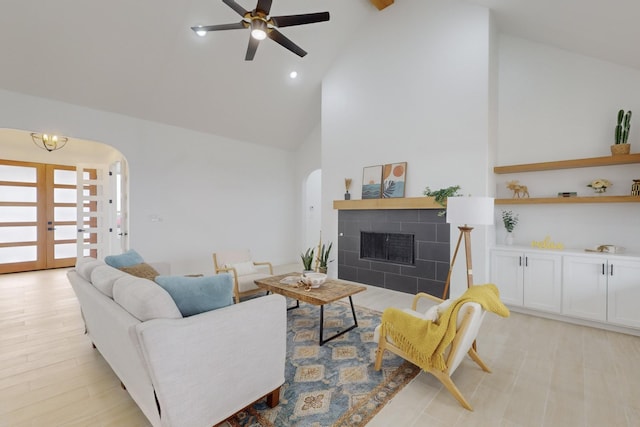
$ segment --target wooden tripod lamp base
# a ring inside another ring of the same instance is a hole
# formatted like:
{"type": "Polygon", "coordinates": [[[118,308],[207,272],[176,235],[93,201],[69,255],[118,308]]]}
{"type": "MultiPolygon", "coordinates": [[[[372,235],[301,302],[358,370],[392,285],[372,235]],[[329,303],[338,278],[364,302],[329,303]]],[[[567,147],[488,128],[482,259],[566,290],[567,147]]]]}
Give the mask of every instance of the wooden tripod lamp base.
{"type": "Polygon", "coordinates": [[[451,277],[455,262],[461,242],[464,236],[466,260],[466,266],[467,286],[471,287],[473,284],[472,259],[471,254],[471,232],[473,228],[466,225],[464,226],[459,226],[460,233],[453,256],[443,292],[442,299],[447,299],[449,290],[451,277]]]}

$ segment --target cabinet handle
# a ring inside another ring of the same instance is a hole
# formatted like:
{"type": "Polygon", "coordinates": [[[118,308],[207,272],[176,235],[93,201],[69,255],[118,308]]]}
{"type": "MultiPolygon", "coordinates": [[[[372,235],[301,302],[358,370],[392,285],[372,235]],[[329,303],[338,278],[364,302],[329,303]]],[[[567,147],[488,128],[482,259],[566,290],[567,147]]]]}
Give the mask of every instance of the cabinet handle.
{"type": "Polygon", "coordinates": [[[607,274],[605,272],[605,265],[606,264],[602,263],[602,275],[603,275],[607,274]]]}
{"type": "Polygon", "coordinates": [[[522,266],[522,256],[519,256],[519,266],[522,266]]]}
{"type": "Polygon", "coordinates": [[[613,268],[613,264],[611,264],[610,267],[610,276],[613,276],[614,273],[613,268]]]}
{"type": "Polygon", "coordinates": [[[525,256],[525,267],[528,267],[528,258],[529,257],[525,256]]]}

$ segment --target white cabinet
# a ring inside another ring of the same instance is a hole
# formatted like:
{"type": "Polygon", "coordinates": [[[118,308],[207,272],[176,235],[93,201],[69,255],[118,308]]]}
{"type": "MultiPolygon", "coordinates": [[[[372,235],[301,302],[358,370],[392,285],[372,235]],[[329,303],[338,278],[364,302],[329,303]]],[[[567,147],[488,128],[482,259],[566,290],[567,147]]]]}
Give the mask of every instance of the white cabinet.
{"type": "Polygon", "coordinates": [[[603,257],[571,256],[564,256],[563,261],[563,291],[562,314],[593,320],[607,321],[607,259],[603,257]]]}
{"type": "Polygon", "coordinates": [[[505,303],[515,306],[521,306],[538,310],[559,313],[561,309],[562,263],[562,258],[559,254],[533,252],[517,250],[504,250],[496,249],[491,252],[491,281],[499,288],[501,300],[505,303]]]}
{"type": "Polygon", "coordinates": [[[608,261],[608,322],[624,326],[640,328],[640,261],[624,260],[610,258],[608,261]]]}
{"type": "Polygon", "coordinates": [[[563,314],[630,327],[640,328],[640,261],[621,259],[614,256],[608,257],[565,256],[563,263],[563,301],[562,310],[563,314]]]}

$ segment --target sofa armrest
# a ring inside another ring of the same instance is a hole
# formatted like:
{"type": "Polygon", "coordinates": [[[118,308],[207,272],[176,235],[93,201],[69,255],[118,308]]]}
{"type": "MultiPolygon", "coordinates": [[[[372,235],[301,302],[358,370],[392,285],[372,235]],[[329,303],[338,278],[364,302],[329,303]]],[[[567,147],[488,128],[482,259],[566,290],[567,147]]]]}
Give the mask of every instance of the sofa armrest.
{"type": "Polygon", "coordinates": [[[160,407],[162,426],[171,426],[215,425],[283,384],[286,349],[286,299],[279,295],[269,295],[216,310],[181,319],[156,319],[136,325],[136,331],[160,407]]]}

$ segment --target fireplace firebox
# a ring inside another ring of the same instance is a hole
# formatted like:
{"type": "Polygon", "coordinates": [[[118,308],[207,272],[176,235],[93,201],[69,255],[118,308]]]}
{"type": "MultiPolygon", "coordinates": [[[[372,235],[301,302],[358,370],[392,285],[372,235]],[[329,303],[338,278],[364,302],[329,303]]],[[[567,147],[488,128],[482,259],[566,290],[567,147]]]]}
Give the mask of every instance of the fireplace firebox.
{"type": "Polygon", "coordinates": [[[414,265],[415,258],[414,251],[414,235],[405,233],[385,233],[361,231],[360,244],[360,258],[374,261],[394,263],[409,265],[414,265]]]}

